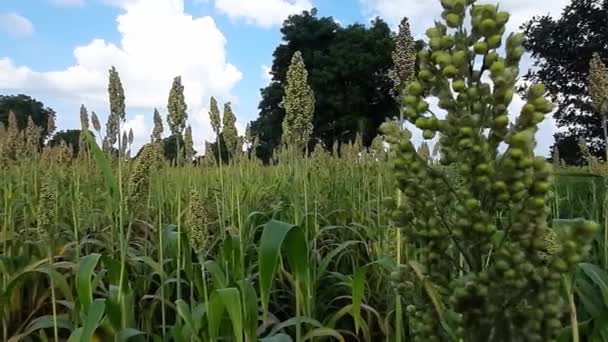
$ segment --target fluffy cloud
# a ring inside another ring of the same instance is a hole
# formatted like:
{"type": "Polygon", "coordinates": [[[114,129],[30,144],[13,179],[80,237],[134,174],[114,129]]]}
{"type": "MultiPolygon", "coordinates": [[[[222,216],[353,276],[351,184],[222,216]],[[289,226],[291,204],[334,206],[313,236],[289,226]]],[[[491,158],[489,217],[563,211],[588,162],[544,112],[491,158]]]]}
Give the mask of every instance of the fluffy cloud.
{"type": "Polygon", "coordinates": [[[234,20],[241,19],[248,23],[258,25],[266,28],[279,25],[291,14],[299,13],[305,10],[311,9],[313,6],[311,0],[215,0],[215,7],[221,12],[227,15],[234,20]]]}
{"type": "Polygon", "coordinates": [[[49,0],[50,3],[57,6],[83,6],[85,3],[85,1],[83,0],[49,0]]]}
{"type": "Polygon", "coordinates": [[[29,36],[34,33],[34,27],[32,23],[26,18],[16,13],[13,12],[9,13],[0,13],[0,31],[8,34],[15,37],[20,37],[29,36]]]}
{"type": "MultiPolygon", "coordinates": [[[[421,36],[425,31],[436,19],[440,17],[442,9],[438,0],[423,1],[413,0],[359,0],[363,8],[365,14],[371,17],[379,16],[389,22],[395,28],[402,18],[407,16],[410,20],[414,34],[421,36]]],[[[508,29],[513,30],[518,28],[521,24],[535,15],[543,15],[547,14],[556,15],[560,14],[562,10],[571,0],[538,0],[534,1],[524,0],[501,0],[503,1],[492,1],[500,4],[500,9],[509,11],[512,14],[508,29]]]]}
{"type": "MultiPolygon", "coordinates": [[[[210,95],[223,99],[232,99],[231,90],[243,76],[238,69],[227,61],[225,45],[226,39],[211,17],[195,18],[185,13],[183,0],[105,0],[121,7],[124,12],[117,17],[118,30],[122,37],[119,45],[100,39],[93,39],[89,44],[74,48],[75,64],[63,70],[41,72],[32,70],[25,66],[18,66],[8,58],[0,58],[0,89],[42,93],[51,97],[73,102],[84,103],[99,114],[101,120],[105,122],[107,110],[107,84],[108,70],[113,64],[118,69],[125,90],[130,126],[134,129],[137,145],[147,142],[150,128],[142,123],[152,121],[151,115],[155,106],[164,115],[169,92],[173,78],[181,74],[189,111],[190,122],[195,133],[195,144],[200,151],[204,145],[204,140],[212,136],[206,108],[210,95]],[[133,117],[134,112],[139,114],[133,117]]],[[[77,124],[77,118],[60,118],[59,125],[77,124]]]]}
{"type": "Polygon", "coordinates": [[[272,80],[271,67],[267,65],[262,65],[261,68],[261,76],[264,81],[270,83],[272,80]]]}

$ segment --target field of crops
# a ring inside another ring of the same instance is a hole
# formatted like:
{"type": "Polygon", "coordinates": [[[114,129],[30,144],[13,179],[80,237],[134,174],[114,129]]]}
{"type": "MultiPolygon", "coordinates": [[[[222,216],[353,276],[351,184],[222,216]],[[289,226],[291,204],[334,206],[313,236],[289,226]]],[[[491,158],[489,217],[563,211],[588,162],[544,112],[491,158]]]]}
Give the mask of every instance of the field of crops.
{"type": "Polygon", "coordinates": [[[51,115],[45,126],[35,124],[32,116],[23,117],[10,110],[0,128],[0,320],[2,341],[252,341],[479,342],[608,341],[608,167],[583,150],[586,166],[566,168],[556,154],[552,164],[535,152],[540,123],[555,110],[542,84],[525,85],[520,112],[511,115],[525,43],[523,34],[504,35],[510,15],[495,5],[478,5],[472,0],[441,0],[443,21],[426,31],[428,44],[416,47],[405,24],[397,43],[394,98],[401,102],[400,118],[389,118],[372,129],[381,132],[373,141],[357,133],[353,142],[334,140],[332,148],[319,143],[312,147],[316,97],[307,82],[308,73],[301,52],[293,53],[284,86],[282,136],[269,161],[257,159],[258,136],[239,137],[230,103],[226,103],[221,117],[216,99],[211,98],[209,116],[216,143],[208,143],[204,156],[196,157],[181,77],[175,76],[166,107],[170,137],[163,139],[163,120],[156,110],[151,140],[132,158],[133,131],[126,133],[125,96],[117,69],[111,66],[108,85],[110,112],[103,137],[99,120],[94,112],[90,120],[98,136],[90,135],[88,111],[81,106],[81,130],[63,136],[75,138],[72,143],[44,141],[54,129],[51,115]],[[420,144],[410,132],[418,128],[427,142],[420,144]]]}
{"type": "MultiPolygon", "coordinates": [[[[2,250],[6,252],[1,259],[3,340],[13,341],[75,336],[95,336],[100,340],[127,339],[162,340],[161,335],[176,341],[197,340],[282,341],[297,336],[300,340],[355,339],[374,341],[408,336],[407,317],[397,304],[396,285],[389,279],[397,264],[416,257],[411,246],[399,244],[382,199],[394,191],[394,179],[387,163],[367,154],[339,158],[319,152],[307,159],[288,159],[270,167],[244,157],[232,165],[209,167],[159,165],[142,173],[142,162],[122,162],[119,168],[100,155],[66,165],[53,160],[30,160],[1,171],[2,250]]],[[[551,211],[559,218],[587,217],[602,221],[604,178],[577,170],[576,174],[558,177],[551,211]]],[[[593,315],[595,310],[607,310],[593,295],[605,275],[595,275],[599,278],[579,278],[586,283],[576,290],[582,297],[579,316],[593,315]]],[[[605,266],[605,240],[598,238],[592,262],[605,266]]]]}

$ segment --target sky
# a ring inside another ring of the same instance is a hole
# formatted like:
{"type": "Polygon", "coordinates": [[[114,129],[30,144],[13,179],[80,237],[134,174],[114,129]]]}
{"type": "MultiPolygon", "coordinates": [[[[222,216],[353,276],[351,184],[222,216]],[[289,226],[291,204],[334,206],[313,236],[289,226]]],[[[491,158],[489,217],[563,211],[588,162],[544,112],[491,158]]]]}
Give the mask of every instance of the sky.
{"type": "MultiPolygon", "coordinates": [[[[209,97],[215,96],[220,103],[231,102],[237,118],[237,127],[242,135],[246,123],[257,118],[260,90],[270,82],[268,73],[275,47],[281,43],[280,26],[288,16],[315,7],[320,16],[330,16],[343,25],[366,23],[379,15],[395,29],[403,16],[409,17],[415,38],[424,38],[424,32],[441,14],[440,0],[0,0],[0,95],[27,93],[57,111],[57,129],[80,128],[79,109],[81,104],[96,112],[103,124],[108,115],[107,87],[108,69],[113,65],[119,71],[126,95],[127,115],[126,130],[133,129],[136,148],[149,141],[153,124],[152,115],[155,107],[165,116],[167,100],[173,77],[181,75],[196,149],[202,152],[205,140],[214,139],[208,116],[209,97]]],[[[507,27],[512,31],[534,15],[559,15],[570,0],[501,0],[499,5],[513,14],[507,27]]],[[[547,154],[553,142],[552,135],[556,129],[553,120],[547,120],[541,125],[537,153],[547,154]]],[[[517,112],[524,102],[517,97],[511,107],[517,112]]],[[[522,75],[531,64],[530,58],[525,58],[522,69],[522,75]]]]}

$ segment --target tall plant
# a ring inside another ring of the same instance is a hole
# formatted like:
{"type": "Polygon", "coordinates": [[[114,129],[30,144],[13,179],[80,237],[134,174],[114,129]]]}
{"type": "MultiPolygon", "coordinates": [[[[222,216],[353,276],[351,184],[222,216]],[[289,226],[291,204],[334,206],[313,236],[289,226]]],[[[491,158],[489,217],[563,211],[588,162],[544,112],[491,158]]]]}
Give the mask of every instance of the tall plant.
{"type": "Polygon", "coordinates": [[[168,101],[168,112],[167,121],[171,132],[176,138],[177,161],[179,164],[180,158],[180,148],[179,143],[182,137],[182,134],[185,128],[187,117],[188,119],[187,110],[187,105],[184,96],[184,88],[181,82],[181,77],[179,76],[174,78],[168,101]]]}
{"type": "Polygon", "coordinates": [[[283,105],[286,113],[282,123],[283,132],[282,139],[283,143],[299,150],[306,146],[312,133],[313,127],[312,123],[315,105],[315,99],[313,90],[308,84],[308,73],[300,52],[296,51],[292,57],[290,65],[287,72],[287,83],[283,100],[283,105]]]}
{"type": "Polygon", "coordinates": [[[224,105],[223,122],[223,127],[222,136],[225,142],[225,144],[230,156],[236,157],[237,153],[238,141],[238,133],[236,127],[236,118],[232,110],[230,101],[224,105]]]}
{"type": "Polygon", "coordinates": [[[126,113],[125,110],[125,98],[124,91],[120,77],[116,69],[113,65],[109,71],[109,77],[108,90],[110,105],[110,111],[106,126],[106,134],[104,142],[104,147],[111,152],[118,141],[120,148],[120,123],[124,121],[126,113]]]}
{"type": "Polygon", "coordinates": [[[551,184],[551,168],[543,158],[534,156],[535,136],[539,125],[554,106],[544,98],[545,88],[541,85],[531,86],[520,114],[510,126],[508,108],[512,101],[519,71],[518,65],[524,52],[521,33],[508,35],[504,56],[499,53],[509,15],[494,5],[476,5],[474,0],[442,0],[443,20],[427,31],[428,47],[418,53],[418,77],[406,87],[404,116],[423,131],[424,138],[431,139],[440,134],[441,165],[430,164],[417,153],[408,132],[402,132],[393,125],[387,125],[388,140],[394,147],[394,171],[401,193],[395,201],[394,219],[410,243],[411,259],[398,275],[407,302],[408,322],[414,341],[436,341],[448,339],[463,339],[467,341],[554,341],[561,328],[560,282],[562,273],[572,271],[585,252],[597,229],[597,224],[584,221],[574,223],[559,236],[556,248],[548,255],[548,233],[546,196],[551,184]],[[438,99],[438,107],[446,114],[440,116],[425,98],[427,94],[438,99]],[[466,12],[470,11],[470,25],[464,23],[466,12]],[[499,147],[504,144],[507,151],[500,153],[499,147]]]}

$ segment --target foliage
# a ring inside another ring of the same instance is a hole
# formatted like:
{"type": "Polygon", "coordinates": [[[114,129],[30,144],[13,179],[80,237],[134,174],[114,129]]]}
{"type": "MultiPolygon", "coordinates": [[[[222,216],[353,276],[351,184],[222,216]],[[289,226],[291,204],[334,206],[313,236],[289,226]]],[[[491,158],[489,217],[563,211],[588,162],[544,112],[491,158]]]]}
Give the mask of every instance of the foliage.
{"type": "Polygon", "coordinates": [[[563,304],[560,300],[561,273],[572,272],[588,250],[598,228],[597,224],[586,221],[573,221],[556,242],[547,225],[546,208],[552,168],[541,158],[534,156],[535,135],[541,122],[554,108],[544,97],[545,88],[541,85],[530,86],[520,116],[509,126],[508,108],[513,97],[523,51],[523,34],[510,34],[506,40],[505,57],[499,54],[509,13],[499,11],[496,5],[477,5],[465,0],[442,0],[444,21],[427,30],[428,47],[419,52],[419,76],[407,86],[404,112],[406,119],[423,131],[424,139],[431,139],[440,134],[441,165],[431,163],[415,151],[409,132],[402,132],[394,125],[385,126],[394,150],[394,167],[400,191],[393,201],[395,208],[393,219],[414,248],[410,249],[406,265],[395,272],[394,278],[407,306],[407,321],[414,341],[436,341],[460,339],[467,341],[555,341],[562,326],[563,304]],[[425,93],[437,97],[439,108],[447,112],[442,120],[430,109],[425,93]],[[465,31],[465,16],[470,10],[470,29],[465,31]],[[506,153],[499,154],[500,144],[507,144],[506,153]]]}
{"type": "MultiPolygon", "coordinates": [[[[68,145],[71,150],[73,158],[80,154],[81,143],[84,139],[81,139],[81,129],[68,129],[56,133],[49,141],[48,146],[52,147],[56,147],[62,144],[68,145]]],[[[92,134],[94,133],[88,131],[92,134]]]]}
{"type": "Polygon", "coordinates": [[[387,73],[393,66],[391,56],[395,43],[388,25],[380,19],[373,21],[369,27],[359,24],[342,27],[330,17],[317,17],[316,10],[298,15],[293,15],[286,21],[281,29],[283,43],[275,49],[272,70],[272,82],[261,91],[262,99],[259,105],[260,114],[258,119],[252,123],[252,131],[259,140],[257,155],[264,160],[270,159],[273,149],[279,145],[282,134],[282,123],[285,116],[285,110],[281,105],[285,94],[284,90],[287,80],[287,73],[292,57],[296,51],[300,51],[308,71],[308,82],[316,96],[313,124],[312,141],[321,141],[324,146],[332,146],[334,141],[345,142],[353,141],[357,132],[362,133],[364,143],[367,147],[378,133],[378,128],[385,118],[397,116],[398,110],[395,100],[390,94],[393,84],[387,73]]]}
{"type": "Polygon", "coordinates": [[[293,56],[287,74],[284,99],[282,104],[286,114],[283,120],[282,127],[283,134],[281,139],[283,143],[298,150],[300,150],[307,145],[313,128],[312,123],[314,112],[315,101],[314,94],[308,83],[308,73],[305,66],[300,52],[296,51],[293,56]]]}
{"type": "Polygon", "coordinates": [[[54,129],[53,125],[49,126],[49,122],[54,122],[56,115],[54,110],[45,106],[43,103],[27,95],[19,94],[21,95],[0,95],[0,121],[6,128],[9,124],[9,114],[12,110],[16,117],[18,130],[23,130],[26,128],[28,121],[28,117],[31,117],[35,125],[42,128],[41,135],[40,148],[45,140],[54,133],[54,129]]]}
{"type": "MultiPolygon", "coordinates": [[[[608,30],[606,30],[605,19],[608,15],[608,2],[601,0],[574,0],[563,10],[561,18],[555,19],[549,16],[534,17],[522,27],[526,36],[524,46],[535,57],[534,67],[523,79],[532,82],[541,82],[546,85],[552,100],[558,105],[554,116],[559,127],[566,130],[556,134],[556,146],[562,146],[561,141],[571,136],[584,138],[590,150],[596,157],[604,158],[605,152],[601,117],[594,114],[588,86],[589,64],[594,53],[598,53],[602,60],[608,59],[606,47],[608,43],[608,30]]],[[[567,151],[559,151],[565,160],[574,160],[574,156],[566,155],[567,151]]]]}

